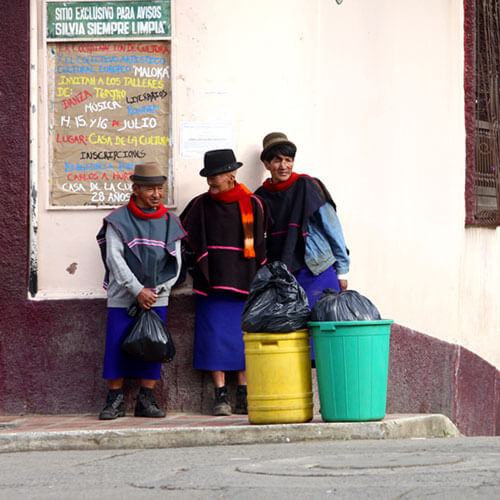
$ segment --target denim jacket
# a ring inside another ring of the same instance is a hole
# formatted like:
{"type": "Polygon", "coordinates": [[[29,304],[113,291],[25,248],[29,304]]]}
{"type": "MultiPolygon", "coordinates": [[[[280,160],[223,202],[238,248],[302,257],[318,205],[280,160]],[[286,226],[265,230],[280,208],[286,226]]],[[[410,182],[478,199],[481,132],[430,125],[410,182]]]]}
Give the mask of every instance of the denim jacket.
{"type": "Polygon", "coordinates": [[[324,203],[309,219],[306,226],[305,249],[304,261],[311,272],[316,276],[320,274],[333,265],[338,275],[347,274],[349,270],[350,260],[344,239],[341,225],[335,210],[330,203],[324,203]]]}

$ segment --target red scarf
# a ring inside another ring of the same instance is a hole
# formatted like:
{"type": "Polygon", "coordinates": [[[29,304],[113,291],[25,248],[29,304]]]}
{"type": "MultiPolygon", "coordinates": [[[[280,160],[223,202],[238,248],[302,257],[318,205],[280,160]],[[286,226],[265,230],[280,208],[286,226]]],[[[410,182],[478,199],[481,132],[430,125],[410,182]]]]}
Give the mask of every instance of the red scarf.
{"type": "Polygon", "coordinates": [[[263,183],[263,187],[267,190],[272,192],[276,192],[283,191],[287,189],[292,186],[301,175],[294,172],[292,172],[290,177],[287,181],[276,183],[272,183],[270,178],[263,183]]]}
{"type": "Polygon", "coordinates": [[[165,216],[169,210],[160,202],[159,208],[154,212],[146,212],[136,205],[133,194],[129,200],[128,207],[134,216],[144,219],[158,219],[165,216]]]}
{"type": "Polygon", "coordinates": [[[244,235],[244,257],[250,259],[256,257],[254,246],[254,232],[253,225],[254,221],[251,197],[251,192],[246,186],[235,181],[235,187],[226,191],[214,194],[208,192],[213,200],[224,203],[232,203],[237,201],[240,211],[242,224],[244,235]]]}

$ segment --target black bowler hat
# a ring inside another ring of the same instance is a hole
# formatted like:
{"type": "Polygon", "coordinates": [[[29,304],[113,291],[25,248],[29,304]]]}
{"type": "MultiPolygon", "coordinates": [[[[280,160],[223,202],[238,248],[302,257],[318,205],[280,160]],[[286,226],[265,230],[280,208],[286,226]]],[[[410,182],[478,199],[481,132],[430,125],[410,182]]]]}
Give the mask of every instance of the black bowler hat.
{"type": "Polygon", "coordinates": [[[235,170],[241,167],[244,164],[236,161],[235,153],[230,149],[221,149],[208,151],[204,154],[204,167],[200,172],[200,176],[206,177],[228,172],[235,170]]]}

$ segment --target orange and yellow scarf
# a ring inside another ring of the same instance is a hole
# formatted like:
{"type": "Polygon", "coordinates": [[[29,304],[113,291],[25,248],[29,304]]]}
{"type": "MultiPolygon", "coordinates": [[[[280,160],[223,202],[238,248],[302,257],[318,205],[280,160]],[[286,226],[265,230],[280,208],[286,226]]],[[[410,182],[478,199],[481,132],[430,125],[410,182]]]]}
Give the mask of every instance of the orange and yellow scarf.
{"type": "Polygon", "coordinates": [[[251,198],[251,192],[245,185],[235,182],[235,187],[226,191],[215,194],[210,193],[211,198],[222,203],[232,203],[237,201],[239,206],[244,236],[244,257],[250,259],[256,257],[254,246],[254,219],[251,198]]]}

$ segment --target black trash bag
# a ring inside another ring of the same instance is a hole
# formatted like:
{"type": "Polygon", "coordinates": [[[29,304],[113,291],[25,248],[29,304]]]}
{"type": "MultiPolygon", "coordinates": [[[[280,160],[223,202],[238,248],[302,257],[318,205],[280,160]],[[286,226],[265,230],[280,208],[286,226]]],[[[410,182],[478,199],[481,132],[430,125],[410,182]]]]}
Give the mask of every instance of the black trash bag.
{"type": "Polygon", "coordinates": [[[311,312],[311,321],[356,321],[379,320],[381,319],[378,309],[375,306],[369,299],[354,290],[346,290],[339,293],[332,289],[326,289],[314,305],[311,312]]]}
{"type": "Polygon", "coordinates": [[[285,264],[278,261],[274,261],[263,266],[256,274],[251,286],[249,295],[244,307],[241,326],[243,331],[251,333],[259,332],[278,333],[287,333],[306,328],[310,313],[307,295],[295,278],[288,270],[285,264]]]}
{"type": "MultiPolygon", "coordinates": [[[[143,361],[150,362],[158,362],[163,363],[172,361],[176,352],[172,338],[165,324],[155,311],[151,309],[140,309],[137,314],[136,319],[131,331],[122,344],[122,350],[133,358],[143,361]]],[[[129,310],[129,315],[134,315],[132,306],[129,310]]]]}

